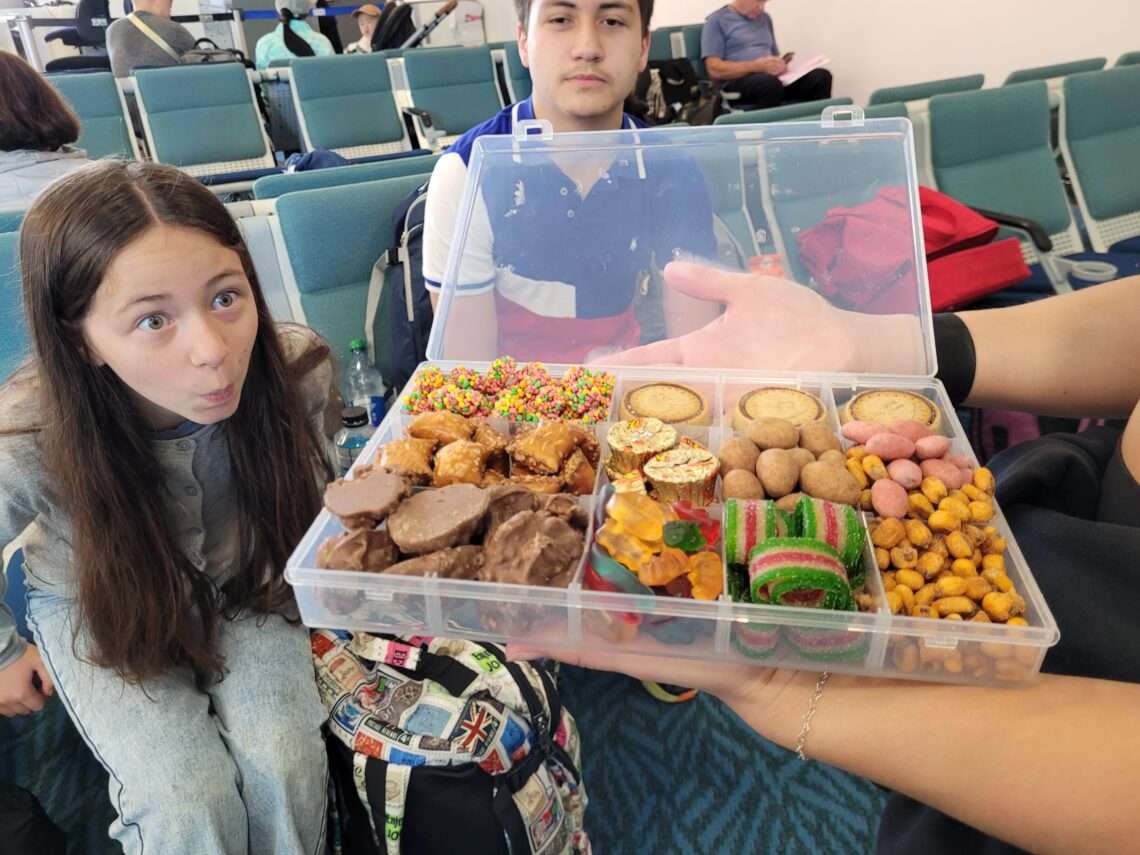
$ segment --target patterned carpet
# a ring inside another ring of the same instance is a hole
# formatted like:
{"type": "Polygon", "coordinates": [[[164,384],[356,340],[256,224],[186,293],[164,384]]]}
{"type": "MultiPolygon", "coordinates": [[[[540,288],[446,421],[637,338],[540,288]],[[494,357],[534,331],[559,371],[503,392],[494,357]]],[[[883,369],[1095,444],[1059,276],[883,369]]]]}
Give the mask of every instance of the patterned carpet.
{"type": "Polygon", "coordinates": [[[614,675],[564,667],[560,681],[566,703],[577,718],[582,736],[584,771],[590,799],[586,825],[597,855],[732,853],[863,853],[872,851],[886,793],[872,783],[819,763],[801,763],[790,753],[759,737],[721,703],[703,695],[688,703],[667,706],[651,698],[636,681],[614,675]]]}
{"type": "MultiPolygon", "coordinates": [[[[886,795],[871,783],[817,763],[801,763],[788,752],[760,738],[717,701],[703,695],[688,703],[667,706],[653,699],[633,679],[564,667],[559,681],[565,701],[578,718],[583,742],[583,765],[591,801],[586,824],[597,855],[691,855],[771,853],[870,853],[886,795]]],[[[38,790],[46,809],[71,835],[67,855],[111,855],[122,850],[105,836],[113,815],[106,794],[106,776],[87,752],[56,702],[47,715],[1,721],[0,778],[38,790]]]]}

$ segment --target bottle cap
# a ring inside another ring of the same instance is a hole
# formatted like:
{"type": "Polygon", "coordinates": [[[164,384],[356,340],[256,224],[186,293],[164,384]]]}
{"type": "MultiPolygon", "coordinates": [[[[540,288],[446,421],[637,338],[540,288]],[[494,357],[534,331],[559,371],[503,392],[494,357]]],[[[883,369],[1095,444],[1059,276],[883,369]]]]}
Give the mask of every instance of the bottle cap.
{"type": "Polygon", "coordinates": [[[345,427],[350,428],[362,427],[369,424],[369,415],[365,408],[357,406],[345,407],[342,411],[342,422],[345,427]]]}
{"type": "Polygon", "coordinates": [[[364,350],[368,347],[365,339],[355,338],[350,341],[349,346],[351,351],[360,350],[364,350]]]}

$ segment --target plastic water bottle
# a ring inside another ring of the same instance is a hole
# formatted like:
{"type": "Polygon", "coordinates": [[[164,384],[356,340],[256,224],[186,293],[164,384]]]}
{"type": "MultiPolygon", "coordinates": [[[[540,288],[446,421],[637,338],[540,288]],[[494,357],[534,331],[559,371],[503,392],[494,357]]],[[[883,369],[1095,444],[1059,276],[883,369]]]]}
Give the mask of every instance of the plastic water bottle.
{"type": "Polygon", "coordinates": [[[344,377],[344,393],[345,403],[352,406],[363,407],[367,412],[372,427],[378,427],[385,414],[386,404],[385,397],[387,390],[380,373],[372,364],[368,357],[366,341],[362,339],[354,339],[349,343],[351,353],[344,377]]]}
{"type": "Polygon", "coordinates": [[[370,423],[367,411],[363,407],[352,406],[342,409],[342,427],[335,436],[337,464],[342,477],[346,475],[373,433],[374,429],[370,423]]]}

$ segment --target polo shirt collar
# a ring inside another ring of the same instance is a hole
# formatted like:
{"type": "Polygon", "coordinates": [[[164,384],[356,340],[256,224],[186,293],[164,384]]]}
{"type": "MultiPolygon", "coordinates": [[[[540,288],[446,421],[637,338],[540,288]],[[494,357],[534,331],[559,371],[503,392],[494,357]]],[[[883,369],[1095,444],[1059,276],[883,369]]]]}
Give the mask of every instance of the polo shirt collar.
{"type": "MultiPolygon", "coordinates": [[[[529,97],[515,104],[512,120],[512,127],[514,122],[534,120],[535,116],[532,98],[529,97]]],[[[622,130],[633,130],[638,128],[628,114],[623,113],[623,117],[622,130]]]]}

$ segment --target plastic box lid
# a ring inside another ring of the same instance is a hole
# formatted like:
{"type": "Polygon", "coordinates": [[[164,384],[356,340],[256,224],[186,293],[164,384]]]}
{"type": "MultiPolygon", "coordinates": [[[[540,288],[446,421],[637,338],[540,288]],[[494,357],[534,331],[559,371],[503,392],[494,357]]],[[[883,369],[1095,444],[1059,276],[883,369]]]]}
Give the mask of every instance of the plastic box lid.
{"type": "Polygon", "coordinates": [[[933,376],[937,370],[910,120],[864,120],[857,106],[826,109],[820,121],[742,126],[676,127],[555,135],[547,122],[519,122],[514,135],[481,137],[474,146],[427,356],[430,361],[476,361],[510,355],[521,361],[674,364],[698,368],[933,376]],[[692,260],[704,266],[680,282],[673,260],[692,260]],[[680,337],[713,322],[699,347],[680,337]],[[656,346],[620,357],[619,352],[656,342],[656,346]],[[793,344],[780,344],[794,330],[793,344]]]}

